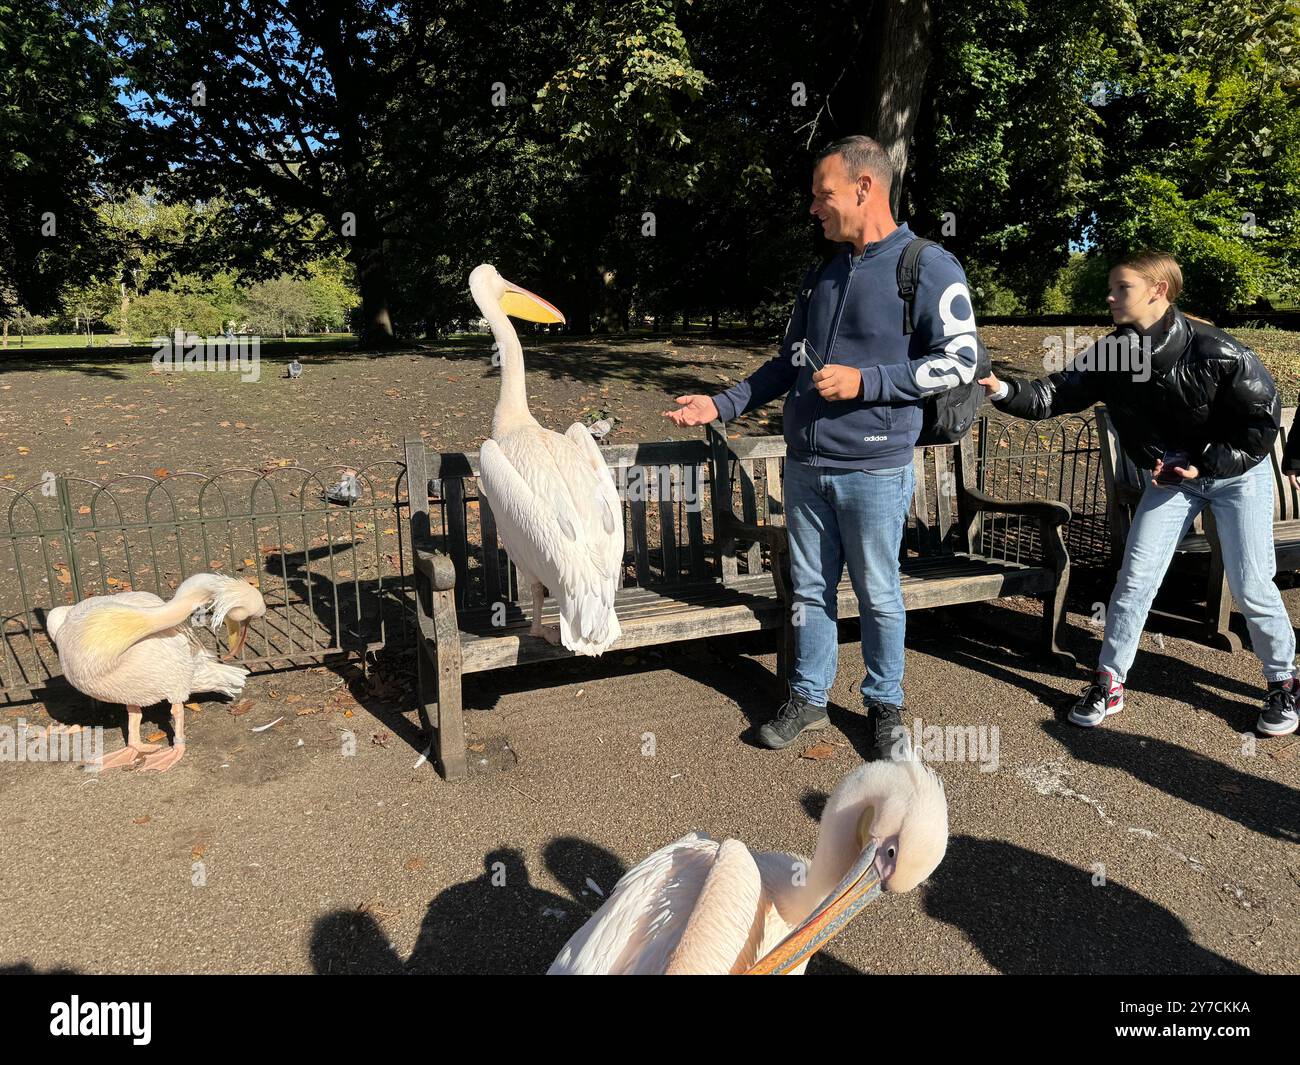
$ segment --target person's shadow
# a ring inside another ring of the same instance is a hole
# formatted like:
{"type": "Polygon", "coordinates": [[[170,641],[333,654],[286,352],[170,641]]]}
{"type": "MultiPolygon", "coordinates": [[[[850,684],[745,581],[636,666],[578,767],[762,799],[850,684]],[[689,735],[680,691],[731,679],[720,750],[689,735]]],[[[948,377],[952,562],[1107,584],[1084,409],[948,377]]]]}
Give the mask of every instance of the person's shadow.
{"type": "MultiPolygon", "coordinates": [[[[1178,799],[1234,821],[1265,836],[1300,844],[1300,790],[1256,776],[1219,761],[1156,738],[1130,734],[1114,729],[1083,729],[1058,721],[1042,723],[1042,728],[1080,761],[1122,770],[1136,779],[1178,799]]],[[[1256,758],[1265,757],[1269,741],[1259,739],[1256,758]]]]}
{"type": "Polygon", "coordinates": [[[953,836],[943,861],[924,888],[923,907],[930,916],[959,928],[993,968],[1007,974],[1245,974],[1252,971],[1195,943],[1184,923],[1168,909],[1113,880],[1095,887],[1092,872],[1003,841],[953,836]]]}
{"type": "Polygon", "coordinates": [[[569,898],[532,885],[523,855],[515,848],[500,848],[485,855],[483,875],[446,889],[429,903],[410,957],[403,962],[371,912],[338,910],[316,921],[309,952],[314,971],[323,974],[544,974],[566,942],[598,908],[625,871],[618,858],[600,846],[573,837],[560,837],[548,843],[545,853],[546,866],[571,894],[569,898]],[[596,884],[603,896],[590,889],[588,880],[596,884]]]}

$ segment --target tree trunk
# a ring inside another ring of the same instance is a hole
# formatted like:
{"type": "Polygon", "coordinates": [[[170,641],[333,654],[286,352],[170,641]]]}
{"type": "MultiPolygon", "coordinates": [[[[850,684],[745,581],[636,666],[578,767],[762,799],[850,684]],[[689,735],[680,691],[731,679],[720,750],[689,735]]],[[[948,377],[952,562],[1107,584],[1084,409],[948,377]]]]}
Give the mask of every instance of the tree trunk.
{"type": "Polygon", "coordinates": [[[915,126],[931,55],[930,43],[932,16],[930,0],[892,0],[873,3],[867,31],[866,75],[862,87],[862,112],[861,129],[878,141],[890,157],[893,171],[890,208],[897,219],[900,205],[903,179],[906,172],[909,142],[915,126]]]}

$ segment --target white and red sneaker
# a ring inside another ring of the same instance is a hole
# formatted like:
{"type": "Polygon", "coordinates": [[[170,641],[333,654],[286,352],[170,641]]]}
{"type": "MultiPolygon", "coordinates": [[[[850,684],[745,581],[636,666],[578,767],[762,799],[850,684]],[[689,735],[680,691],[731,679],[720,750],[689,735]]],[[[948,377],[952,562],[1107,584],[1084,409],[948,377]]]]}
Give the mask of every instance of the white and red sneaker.
{"type": "Polygon", "coordinates": [[[1082,727],[1093,727],[1099,725],[1109,716],[1119,712],[1123,709],[1124,697],[1123,685],[1117,682],[1112,674],[1103,670],[1097,670],[1094,679],[1071,709],[1068,716],[1069,722],[1082,727]]]}

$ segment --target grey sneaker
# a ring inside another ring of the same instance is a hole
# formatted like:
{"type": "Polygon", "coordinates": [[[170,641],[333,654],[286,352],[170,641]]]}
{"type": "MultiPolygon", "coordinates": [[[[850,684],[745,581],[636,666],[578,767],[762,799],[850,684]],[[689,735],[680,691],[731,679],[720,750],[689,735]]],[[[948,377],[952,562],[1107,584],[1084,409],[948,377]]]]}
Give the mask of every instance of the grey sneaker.
{"type": "Polygon", "coordinates": [[[910,745],[901,716],[903,707],[872,700],[865,704],[869,720],[874,728],[874,740],[873,745],[874,759],[879,761],[902,760],[910,756],[910,745]]]}
{"type": "Polygon", "coordinates": [[[1083,727],[1093,727],[1099,725],[1109,716],[1119,712],[1123,709],[1124,697],[1124,689],[1108,671],[1096,670],[1093,681],[1072,707],[1067,717],[1071,723],[1083,727]]]}
{"type": "Polygon", "coordinates": [[[791,693],[789,700],[781,707],[774,719],[762,725],[758,731],[758,740],[765,747],[776,750],[786,747],[805,731],[823,728],[828,722],[826,706],[811,704],[795,693],[791,693]]]}
{"type": "Polygon", "coordinates": [[[1297,694],[1297,680],[1293,678],[1287,681],[1269,683],[1264,705],[1256,727],[1261,734],[1272,737],[1278,737],[1295,733],[1300,722],[1300,716],[1297,712],[1296,702],[1297,694]]]}

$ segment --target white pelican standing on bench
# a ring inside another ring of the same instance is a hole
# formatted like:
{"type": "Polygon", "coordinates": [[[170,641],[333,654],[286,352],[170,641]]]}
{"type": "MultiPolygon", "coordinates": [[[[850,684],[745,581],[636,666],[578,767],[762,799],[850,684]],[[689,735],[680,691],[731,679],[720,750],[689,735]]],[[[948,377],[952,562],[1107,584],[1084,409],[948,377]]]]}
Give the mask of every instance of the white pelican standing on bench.
{"type": "Polygon", "coordinates": [[[941,780],[918,760],[872,762],[850,772],[835,789],[824,808],[815,855],[811,863],[791,854],[752,851],[735,839],[717,842],[695,832],[659,850],[625,874],[598,912],[569,940],[549,970],[550,974],[800,974],[811,957],[882,891],[908,892],[929,876],[942,860],[947,845],[947,804],[941,780]]]}
{"type": "Polygon", "coordinates": [[[532,596],[532,633],[581,655],[600,655],[622,635],[613,602],[620,583],[624,546],[621,507],[614,482],[596,442],[583,424],[575,423],[562,435],[542,427],[528,410],[522,349],[509,316],[545,323],[564,323],[564,316],[546,300],[502,278],[493,266],[483,263],[470,274],[470,290],[497,343],[501,367],[501,387],[490,436],[480,449],[479,485],[493,512],[503,544],[532,596]],[[560,626],[540,624],[545,588],[558,600],[560,626]]]}

